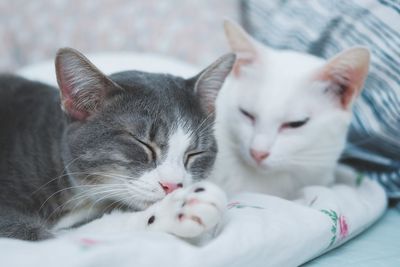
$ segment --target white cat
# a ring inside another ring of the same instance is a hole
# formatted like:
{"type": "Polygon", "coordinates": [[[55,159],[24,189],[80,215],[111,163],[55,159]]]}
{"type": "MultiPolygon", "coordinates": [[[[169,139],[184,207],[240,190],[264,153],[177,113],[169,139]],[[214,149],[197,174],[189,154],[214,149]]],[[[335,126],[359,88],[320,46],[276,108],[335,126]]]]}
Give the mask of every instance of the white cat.
{"type": "Polygon", "coordinates": [[[219,151],[212,179],[230,193],[241,191],[248,191],[266,193],[290,199],[296,197],[297,190],[307,185],[328,185],[334,181],[334,172],[339,157],[344,147],[348,128],[352,117],[352,104],[361,90],[368,71],[370,54],[366,48],[357,47],[346,50],[327,61],[308,54],[291,51],[276,50],[263,45],[251,37],[235,23],[226,20],[224,27],[229,43],[237,58],[232,72],[226,81],[217,101],[217,122],[216,126],[219,151]]]}

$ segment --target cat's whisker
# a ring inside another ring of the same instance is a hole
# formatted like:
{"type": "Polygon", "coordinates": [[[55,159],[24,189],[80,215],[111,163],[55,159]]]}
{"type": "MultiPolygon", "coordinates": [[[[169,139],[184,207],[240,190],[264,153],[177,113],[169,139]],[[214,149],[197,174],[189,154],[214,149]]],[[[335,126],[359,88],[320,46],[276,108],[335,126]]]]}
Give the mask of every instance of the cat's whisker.
{"type": "Polygon", "coordinates": [[[128,184],[130,185],[132,184],[139,183],[147,185],[154,187],[155,184],[153,183],[148,182],[148,181],[125,175],[109,173],[110,177],[115,178],[115,177],[122,178],[122,181],[124,181],[128,180],[128,184]]]}
{"type": "Polygon", "coordinates": [[[56,180],[64,177],[69,177],[70,175],[81,174],[88,174],[85,172],[71,172],[69,173],[63,174],[56,177],[50,180],[44,184],[42,185],[30,194],[33,195],[38,192],[38,191],[42,189],[47,185],[56,180]]]}
{"type": "MultiPolygon", "coordinates": [[[[82,185],[66,188],[62,189],[65,190],[67,190],[73,188],[81,188],[85,189],[81,191],[76,193],[72,198],[62,204],[62,206],[65,206],[71,202],[75,199],[79,199],[79,198],[88,196],[88,194],[92,192],[96,192],[103,189],[103,188],[108,189],[109,187],[109,185],[103,185],[99,184],[101,185],[82,185]]],[[[60,190],[52,194],[54,195],[57,193],[59,193],[63,190],[60,190]]],[[[45,201],[47,201],[53,196],[50,196],[48,200],[45,201]]],[[[43,203],[42,206],[43,207],[45,203],[43,203]]]]}
{"type": "Polygon", "coordinates": [[[127,186],[134,190],[136,189],[135,187],[131,187],[131,185],[134,185],[140,188],[140,185],[147,185],[147,187],[141,188],[145,190],[140,192],[142,193],[147,192],[153,192],[153,190],[157,189],[158,185],[144,180],[138,179],[134,179],[133,177],[125,175],[110,173],[102,173],[98,172],[97,175],[107,177],[114,179],[115,179],[124,183],[124,186],[127,186]]]}
{"type": "Polygon", "coordinates": [[[134,179],[136,178],[131,176],[119,174],[110,172],[109,173],[99,172],[95,173],[98,174],[98,175],[112,178],[119,179],[119,177],[121,181],[126,181],[128,179],[134,179]]]}
{"type": "MultiPolygon", "coordinates": [[[[95,200],[92,204],[88,210],[87,214],[91,214],[91,213],[93,209],[96,205],[101,203],[103,200],[110,199],[112,197],[120,195],[121,193],[127,191],[122,189],[119,188],[119,189],[110,190],[106,195],[105,192],[101,192],[105,195],[95,200]]],[[[120,202],[120,200],[115,201],[118,202],[120,202]]]]}
{"type": "Polygon", "coordinates": [[[147,196],[141,192],[138,191],[137,188],[130,188],[130,190],[127,190],[127,194],[129,195],[123,198],[122,198],[118,201],[113,202],[105,208],[107,211],[107,208],[119,202],[120,203],[116,206],[116,210],[117,209],[122,206],[134,207],[134,205],[132,204],[136,203],[136,205],[138,201],[141,201],[141,199],[147,196]],[[131,194],[135,191],[137,191],[136,194],[131,194]]]}
{"type": "Polygon", "coordinates": [[[86,175],[84,179],[82,179],[82,183],[83,183],[92,175],[94,175],[94,173],[90,172],[70,172],[70,173],[58,176],[52,179],[48,182],[44,184],[30,194],[33,195],[50,183],[52,183],[51,182],[63,177],[68,177],[70,175],[86,175]]]}
{"type": "Polygon", "coordinates": [[[212,122],[208,122],[206,126],[207,127],[202,127],[197,133],[198,137],[203,137],[203,135],[207,134],[207,131],[210,131],[210,128],[214,128],[215,124],[215,121],[210,121],[212,122]]]}
{"type": "MultiPolygon", "coordinates": [[[[125,193],[125,195],[129,195],[125,197],[115,201],[111,204],[106,207],[107,208],[112,205],[119,202],[120,203],[119,206],[121,206],[126,205],[130,207],[132,204],[129,203],[129,205],[126,204],[128,199],[129,201],[130,199],[134,200],[137,200],[146,196],[134,188],[128,188],[131,190],[129,190],[126,188],[120,188],[117,195],[120,193],[125,193]],[[132,190],[133,189],[135,190],[132,190]]],[[[112,196],[109,195],[108,196],[104,196],[108,198],[112,196]]]]}
{"type": "Polygon", "coordinates": [[[78,199],[82,199],[82,200],[78,202],[80,203],[85,200],[88,200],[86,199],[87,195],[85,194],[89,191],[82,191],[82,192],[75,195],[72,198],[60,205],[56,208],[48,215],[47,215],[45,219],[45,223],[47,223],[50,218],[55,214],[58,212],[62,212],[63,209],[72,202],[78,200],[78,199]]]}
{"type": "Polygon", "coordinates": [[[214,116],[214,113],[212,112],[210,113],[209,113],[203,121],[199,124],[195,130],[193,130],[189,136],[190,137],[192,137],[193,134],[198,134],[199,129],[201,129],[201,128],[208,120],[214,116]]]}
{"type": "Polygon", "coordinates": [[[128,177],[122,177],[116,174],[110,173],[105,173],[97,172],[94,174],[98,177],[109,178],[119,181],[123,182],[127,182],[128,177]]]}
{"type": "Polygon", "coordinates": [[[65,191],[68,190],[80,188],[94,187],[98,187],[98,185],[76,185],[78,186],[74,186],[63,188],[51,194],[41,205],[38,210],[40,211],[49,200],[56,195],[65,191]]]}
{"type": "Polygon", "coordinates": [[[102,194],[110,192],[111,192],[109,187],[113,185],[96,185],[95,184],[96,188],[92,188],[88,190],[83,191],[79,193],[58,207],[50,214],[47,218],[51,218],[52,215],[61,210],[66,206],[75,201],[80,200],[79,202],[78,202],[71,208],[70,213],[73,213],[76,209],[80,207],[82,202],[91,198],[96,195],[102,194]]]}
{"type": "MultiPolygon", "coordinates": [[[[47,185],[51,183],[51,182],[63,177],[67,177],[71,175],[87,175],[83,181],[85,180],[92,175],[97,175],[99,174],[105,176],[107,175],[105,173],[97,172],[69,172],[68,174],[64,174],[56,177],[47,182],[38,188],[33,192],[32,191],[32,195],[36,193],[41,189],[45,187],[47,185]]],[[[134,179],[134,177],[129,177],[130,179],[134,179]]],[[[76,160],[80,157],[78,157],[73,160],[76,160]]],[[[112,176],[109,175],[107,176],[112,178],[112,176]]],[[[72,162],[73,161],[69,162],[72,163],[72,162]]]]}
{"type": "Polygon", "coordinates": [[[116,203],[118,205],[113,209],[117,209],[117,210],[121,207],[125,205],[127,205],[123,203],[128,203],[127,206],[130,207],[131,207],[132,203],[132,201],[127,202],[129,201],[127,200],[136,199],[132,197],[125,197],[120,200],[116,200],[112,202],[108,205],[101,209],[101,214],[103,214],[109,210],[109,208],[113,207],[116,203]]]}
{"type": "Polygon", "coordinates": [[[121,182],[124,186],[128,186],[133,183],[143,183],[154,186],[153,184],[148,182],[131,176],[113,173],[105,173],[97,172],[96,175],[98,175],[100,177],[105,177],[109,178],[114,179],[121,182]]]}

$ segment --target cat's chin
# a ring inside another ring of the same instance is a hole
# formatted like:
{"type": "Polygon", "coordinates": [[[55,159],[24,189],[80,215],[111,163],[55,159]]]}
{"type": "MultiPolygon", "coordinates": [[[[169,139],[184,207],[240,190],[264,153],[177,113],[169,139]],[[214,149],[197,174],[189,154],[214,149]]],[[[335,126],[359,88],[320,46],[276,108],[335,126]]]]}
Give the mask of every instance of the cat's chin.
{"type": "Polygon", "coordinates": [[[253,169],[253,171],[258,173],[260,174],[269,175],[277,171],[275,167],[267,164],[257,165],[256,163],[252,163],[252,164],[248,166],[253,169]]]}

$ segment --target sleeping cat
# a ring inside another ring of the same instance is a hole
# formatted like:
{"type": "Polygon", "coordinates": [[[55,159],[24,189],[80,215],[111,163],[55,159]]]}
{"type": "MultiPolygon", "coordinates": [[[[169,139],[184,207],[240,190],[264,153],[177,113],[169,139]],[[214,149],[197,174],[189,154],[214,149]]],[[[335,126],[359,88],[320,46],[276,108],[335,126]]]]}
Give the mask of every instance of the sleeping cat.
{"type": "Polygon", "coordinates": [[[213,180],[231,193],[242,191],[262,192],[290,199],[295,198],[298,190],[307,185],[328,185],[333,182],[338,159],[345,145],[346,137],[352,114],[352,104],[360,92],[368,72],[370,54],[366,48],[357,47],[346,50],[327,61],[310,55],[292,51],[276,50],[263,45],[251,37],[234,22],[225,21],[225,32],[231,47],[237,58],[232,71],[219,95],[217,102],[217,137],[219,148],[213,180]]]}
{"type": "Polygon", "coordinates": [[[51,86],[10,75],[0,75],[0,237],[9,237],[28,240],[37,240],[49,238],[71,226],[88,231],[124,231],[146,229],[168,232],[183,237],[195,237],[214,226],[218,222],[225,205],[225,195],[217,187],[202,181],[210,172],[215,160],[217,148],[213,134],[214,104],[218,92],[233,65],[235,58],[234,54],[226,54],[195,77],[186,79],[170,75],[131,71],[122,72],[107,76],[103,74],[86,58],[76,50],[66,48],[59,50],[56,59],[56,71],[60,92],[51,86]],[[104,215],[102,219],[91,221],[116,208],[127,212],[113,212],[113,216],[104,215]]]}

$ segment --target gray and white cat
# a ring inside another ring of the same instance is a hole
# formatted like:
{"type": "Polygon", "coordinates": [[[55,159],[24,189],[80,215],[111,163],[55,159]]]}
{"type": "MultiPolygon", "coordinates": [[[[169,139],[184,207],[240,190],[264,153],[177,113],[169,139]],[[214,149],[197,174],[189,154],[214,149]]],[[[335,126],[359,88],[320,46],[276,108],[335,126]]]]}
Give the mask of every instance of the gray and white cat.
{"type": "Polygon", "coordinates": [[[250,36],[238,25],[229,21],[225,21],[225,32],[231,47],[237,58],[231,74],[227,79],[217,101],[217,116],[216,131],[219,148],[213,180],[230,193],[245,191],[261,192],[291,199],[295,198],[300,189],[308,185],[328,185],[333,182],[338,159],[344,147],[349,126],[352,116],[352,104],[361,91],[368,72],[370,54],[366,48],[357,47],[346,50],[327,61],[308,54],[292,51],[276,50],[261,44],[250,36]]]}
{"type": "Polygon", "coordinates": [[[236,60],[234,54],[226,54],[192,79],[185,79],[166,74],[159,74],[136,71],[128,71],[106,76],[78,51],[66,48],[59,50],[56,59],[56,72],[61,95],[53,87],[10,75],[0,75],[0,237],[9,237],[28,240],[37,240],[49,238],[64,228],[84,224],[76,230],[86,232],[106,232],[145,229],[164,231],[183,237],[195,237],[214,226],[218,221],[224,208],[226,199],[224,193],[215,186],[202,181],[210,172],[215,160],[217,148],[213,134],[214,104],[218,92],[236,60]],[[113,216],[105,215],[102,219],[91,221],[116,208],[128,212],[113,212],[113,216]]]}

